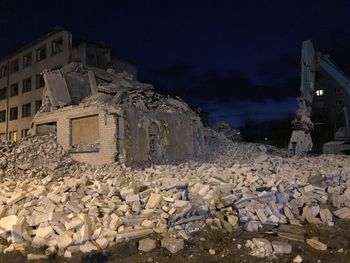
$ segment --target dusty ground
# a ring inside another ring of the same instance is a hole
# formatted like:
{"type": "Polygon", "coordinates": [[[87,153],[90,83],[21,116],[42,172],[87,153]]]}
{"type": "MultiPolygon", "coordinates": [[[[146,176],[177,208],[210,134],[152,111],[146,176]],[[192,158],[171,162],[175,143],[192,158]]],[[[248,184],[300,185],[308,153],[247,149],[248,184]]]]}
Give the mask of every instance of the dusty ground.
{"type": "MultiPolygon", "coordinates": [[[[313,237],[317,236],[320,240],[328,245],[327,251],[318,251],[304,243],[290,241],[293,248],[292,253],[266,258],[257,258],[249,255],[249,250],[244,245],[247,239],[251,239],[254,237],[264,237],[271,241],[276,240],[282,240],[272,231],[268,233],[251,233],[240,230],[224,234],[218,231],[204,229],[193,236],[191,240],[187,241],[184,249],[175,254],[172,254],[164,248],[160,248],[160,241],[156,250],[146,253],[138,251],[137,246],[137,240],[119,244],[105,252],[101,253],[95,253],[88,255],[78,254],[70,259],[55,257],[51,258],[47,261],[40,262],[78,262],[87,263],[118,262],[197,262],[258,262],[291,262],[298,254],[302,257],[304,262],[323,262],[350,263],[350,220],[347,221],[338,221],[334,227],[318,227],[315,225],[306,225],[307,237],[313,237]],[[210,255],[208,249],[215,249],[216,255],[210,255]],[[241,249],[236,248],[240,243],[241,249]],[[338,252],[339,249],[343,249],[342,253],[338,252]]],[[[0,263],[18,263],[27,262],[27,259],[18,252],[7,254],[0,254],[0,263]]],[[[40,250],[33,250],[32,253],[44,253],[40,250]]],[[[6,243],[3,239],[1,243],[6,243]]]]}

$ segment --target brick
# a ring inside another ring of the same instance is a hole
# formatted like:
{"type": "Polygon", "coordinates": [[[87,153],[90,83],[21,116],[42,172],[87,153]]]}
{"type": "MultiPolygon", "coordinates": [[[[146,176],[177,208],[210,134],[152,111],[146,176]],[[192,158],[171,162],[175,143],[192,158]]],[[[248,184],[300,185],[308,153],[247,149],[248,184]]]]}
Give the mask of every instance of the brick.
{"type": "Polygon", "coordinates": [[[141,251],[148,252],[156,248],[156,240],[150,238],[146,238],[141,240],[140,239],[138,249],[141,251]]]}
{"type": "Polygon", "coordinates": [[[164,247],[172,253],[176,253],[184,248],[184,241],[181,239],[167,238],[163,238],[161,241],[161,246],[164,247]]]}
{"type": "Polygon", "coordinates": [[[161,201],[162,197],[160,194],[158,194],[152,193],[148,200],[147,205],[146,203],[146,208],[151,209],[153,209],[157,207],[161,201]]]}

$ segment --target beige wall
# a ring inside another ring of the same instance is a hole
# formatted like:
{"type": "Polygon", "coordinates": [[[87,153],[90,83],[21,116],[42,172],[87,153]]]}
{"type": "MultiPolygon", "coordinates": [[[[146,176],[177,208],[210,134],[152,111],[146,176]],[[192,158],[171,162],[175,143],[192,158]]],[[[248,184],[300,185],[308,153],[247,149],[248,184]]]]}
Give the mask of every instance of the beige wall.
{"type": "MultiPolygon", "coordinates": [[[[7,87],[9,92],[9,87],[14,83],[18,83],[19,88],[19,92],[18,96],[10,97],[9,100],[9,108],[17,106],[18,108],[18,119],[10,121],[9,118],[9,112],[7,112],[7,117],[9,121],[8,130],[9,132],[14,131],[18,131],[18,138],[21,138],[21,130],[30,128],[30,123],[35,114],[35,100],[41,100],[42,96],[43,88],[36,89],[36,75],[41,73],[45,69],[49,69],[56,68],[68,63],[71,49],[71,34],[67,31],[59,31],[36,44],[9,58],[0,62],[0,67],[7,64],[16,59],[19,59],[19,70],[15,73],[9,74],[9,80],[6,76],[0,79],[0,88],[7,87]],[[63,43],[63,52],[53,55],[52,54],[52,41],[57,39],[62,37],[63,43]],[[36,62],[36,49],[46,44],[46,59],[36,62]],[[31,92],[22,93],[22,81],[28,77],[32,78],[31,92]],[[31,103],[31,116],[22,118],[22,104],[31,103]],[[23,68],[23,56],[29,53],[32,53],[32,65],[27,67],[23,68]]],[[[0,111],[7,109],[7,100],[0,100],[0,111]]],[[[0,123],[0,134],[6,132],[6,122],[4,123],[0,123]]]]}
{"type": "MultiPolygon", "coordinates": [[[[57,141],[65,150],[69,151],[72,145],[71,138],[71,127],[73,119],[79,118],[87,116],[98,115],[99,138],[104,138],[100,140],[98,152],[71,152],[72,159],[82,162],[93,164],[97,164],[110,163],[114,162],[118,155],[117,132],[118,128],[117,123],[117,115],[102,111],[96,107],[91,107],[85,108],[80,106],[78,107],[66,107],[58,111],[46,113],[40,113],[35,120],[35,126],[46,123],[57,122],[57,141]]],[[[88,125],[85,126],[86,131],[94,131],[96,124],[92,124],[92,126],[88,125]]]]}

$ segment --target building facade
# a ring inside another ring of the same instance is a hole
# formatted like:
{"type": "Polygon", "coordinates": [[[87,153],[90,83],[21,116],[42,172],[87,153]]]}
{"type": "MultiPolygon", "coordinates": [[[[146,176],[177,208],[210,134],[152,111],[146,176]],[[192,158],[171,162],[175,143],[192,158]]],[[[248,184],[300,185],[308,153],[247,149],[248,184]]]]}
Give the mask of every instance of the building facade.
{"type": "Polygon", "coordinates": [[[15,51],[15,52],[0,60],[0,140],[17,140],[27,135],[32,119],[41,106],[42,102],[43,88],[45,84],[41,73],[46,69],[57,69],[66,64],[73,62],[78,62],[87,65],[107,69],[105,68],[112,67],[118,72],[126,71],[131,74],[136,75],[136,69],[129,63],[118,59],[113,56],[110,48],[97,44],[82,40],[76,41],[72,39],[72,35],[69,31],[59,28],[23,47],[15,51]]]}

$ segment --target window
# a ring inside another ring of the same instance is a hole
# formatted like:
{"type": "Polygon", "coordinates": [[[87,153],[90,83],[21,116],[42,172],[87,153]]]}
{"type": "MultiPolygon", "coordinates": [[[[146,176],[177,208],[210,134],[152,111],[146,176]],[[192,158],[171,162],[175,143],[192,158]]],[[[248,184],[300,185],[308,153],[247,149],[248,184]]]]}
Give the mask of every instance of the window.
{"type": "Polygon", "coordinates": [[[36,61],[40,61],[45,59],[46,57],[46,47],[45,45],[41,47],[36,50],[36,61]]]}
{"type": "Polygon", "coordinates": [[[45,85],[44,79],[42,75],[38,74],[37,76],[36,74],[36,89],[38,89],[44,87],[45,85]]]}
{"type": "Polygon", "coordinates": [[[324,94],[324,90],[316,90],[316,95],[319,96],[323,96],[324,94]]]}
{"type": "Polygon", "coordinates": [[[337,99],[336,101],[336,105],[339,106],[343,104],[343,100],[341,99],[337,99]]]}
{"type": "Polygon", "coordinates": [[[6,99],[6,97],[7,91],[6,93],[7,88],[6,87],[1,89],[0,90],[0,100],[6,99]]]}
{"type": "Polygon", "coordinates": [[[10,67],[10,73],[14,73],[18,71],[19,69],[19,60],[17,59],[12,61],[11,60],[10,67]]]}
{"type": "Polygon", "coordinates": [[[24,79],[23,82],[22,89],[22,93],[25,93],[31,91],[31,78],[26,78],[28,79],[24,79]]]}
{"type": "Polygon", "coordinates": [[[27,137],[28,135],[29,129],[22,129],[21,134],[22,139],[23,137],[27,137]]]}
{"type": "Polygon", "coordinates": [[[9,140],[16,141],[17,141],[17,131],[11,131],[13,132],[9,132],[9,140]]]}
{"type": "Polygon", "coordinates": [[[71,132],[70,136],[71,146],[71,150],[78,151],[97,151],[99,146],[99,123],[98,114],[93,116],[83,117],[81,118],[71,119],[71,132]]]}
{"type": "Polygon", "coordinates": [[[57,39],[53,41],[52,42],[52,55],[54,55],[63,51],[63,42],[62,38],[58,39],[57,39]]]}
{"type": "Polygon", "coordinates": [[[7,76],[7,66],[1,66],[0,69],[0,78],[7,76]]]}
{"type": "Polygon", "coordinates": [[[11,84],[10,89],[10,97],[17,96],[18,94],[18,83],[13,83],[15,84],[11,84]]]}
{"type": "Polygon", "coordinates": [[[23,56],[23,68],[27,67],[32,65],[32,55],[33,54],[29,53],[23,56]]]}
{"type": "Polygon", "coordinates": [[[1,112],[0,110],[0,122],[5,122],[6,120],[6,110],[2,110],[1,112]]]}
{"type": "Polygon", "coordinates": [[[14,108],[10,108],[10,120],[14,120],[18,119],[18,107],[12,107],[14,108]]]}
{"type": "Polygon", "coordinates": [[[27,104],[22,105],[22,118],[26,117],[31,116],[31,103],[27,103],[27,104]]]}
{"type": "Polygon", "coordinates": [[[37,113],[39,111],[42,104],[42,100],[38,100],[36,101],[35,102],[35,113],[37,113]]]}

